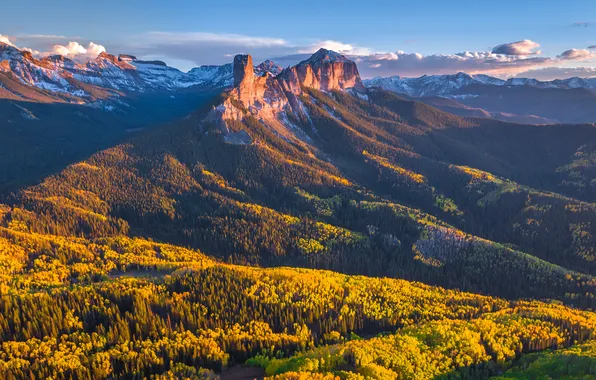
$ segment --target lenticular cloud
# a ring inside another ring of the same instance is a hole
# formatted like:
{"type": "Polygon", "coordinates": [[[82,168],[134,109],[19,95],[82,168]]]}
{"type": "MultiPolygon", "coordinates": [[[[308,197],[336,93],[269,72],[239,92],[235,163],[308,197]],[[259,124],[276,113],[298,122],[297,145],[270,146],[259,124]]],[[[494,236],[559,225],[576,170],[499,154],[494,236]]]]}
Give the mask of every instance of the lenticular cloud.
{"type": "Polygon", "coordinates": [[[541,54],[541,50],[537,50],[541,45],[531,40],[526,39],[520,41],[509,43],[499,45],[493,48],[492,53],[495,54],[499,54],[521,56],[536,55],[541,54]]]}
{"type": "Polygon", "coordinates": [[[566,60],[585,60],[593,58],[596,56],[596,53],[593,52],[587,49],[570,49],[557,56],[561,59],[566,60]]]}

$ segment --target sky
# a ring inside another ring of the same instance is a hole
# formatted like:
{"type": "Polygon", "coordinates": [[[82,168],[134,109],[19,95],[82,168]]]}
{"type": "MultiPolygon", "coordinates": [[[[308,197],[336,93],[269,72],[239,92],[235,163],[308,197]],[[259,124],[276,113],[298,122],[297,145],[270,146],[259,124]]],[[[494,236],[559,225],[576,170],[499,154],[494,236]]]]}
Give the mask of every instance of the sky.
{"type": "Polygon", "coordinates": [[[145,59],[159,59],[185,71],[199,65],[229,63],[237,53],[251,53],[256,61],[274,57],[282,66],[293,64],[321,47],[338,51],[355,59],[363,77],[398,75],[413,76],[459,72],[483,73],[504,77],[530,75],[542,79],[570,76],[596,76],[596,0],[533,0],[469,1],[465,0],[321,1],[302,0],[286,1],[200,1],[106,0],[93,2],[58,0],[49,1],[25,0],[7,2],[2,5],[2,23],[0,27],[0,39],[41,56],[56,53],[80,60],[91,59],[104,49],[113,54],[126,53],[145,59]]]}

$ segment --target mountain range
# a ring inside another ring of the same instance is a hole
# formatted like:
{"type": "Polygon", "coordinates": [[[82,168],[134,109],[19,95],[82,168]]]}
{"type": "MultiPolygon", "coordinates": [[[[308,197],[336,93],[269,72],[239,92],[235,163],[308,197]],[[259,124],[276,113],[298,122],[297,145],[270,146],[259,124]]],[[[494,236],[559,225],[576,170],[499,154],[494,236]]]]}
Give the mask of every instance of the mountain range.
{"type": "Polygon", "coordinates": [[[251,55],[237,55],[229,65],[202,67],[183,73],[159,63],[103,54],[85,65],[53,58],[39,60],[6,45],[2,53],[7,95],[2,104],[8,117],[0,132],[10,139],[0,167],[10,182],[0,204],[0,309],[10,311],[0,314],[0,378],[209,378],[274,377],[282,379],[369,378],[486,378],[535,370],[557,376],[589,374],[596,351],[596,179],[596,128],[593,124],[539,125],[503,122],[487,111],[484,117],[463,117],[463,99],[476,88],[490,100],[489,89],[538,93],[592,91],[588,88],[555,88],[510,84],[483,76],[426,77],[397,86],[401,79],[362,81],[356,62],[324,48],[296,65],[282,69],[270,61],[255,66],[251,55]],[[580,352],[569,366],[570,352],[580,352]]]}
{"type": "Polygon", "coordinates": [[[473,75],[460,73],[452,75],[435,75],[416,78],[404,78],[397,76],[385,78],[374,78],[364,81],[368,87],[379,87],[412,98],[419,100],[443,110],[463,116],[495,118],[506,121],[535,124],[578,123],[592,123],[596,121],[596,116],[593,105],[596,98],[596,78],[570,78],[562,80],[542,81],[526,78],[513,78],[504,80],[484,75],[473,75]]]}
{"type": "MultiPolygon", "coordinates": [[[[233,76],[231,64],[219,66],[199,66],[185,73],[160,61],[144,61],[130,55],[122,54],[117,56],[102,52],[96,59],[80,64],[62,56],[57,55],[36,59],[29,52],[20,50],[8,44],[0,43],[0,98],[16,100],[32,100],[38,102],[62,102],[86,105],[110,111],[126,112],[130,105],[125,94],[163,94],[173,92],[200,90],[202,92],[227,88],[232,85],[233,76]]],[[[595,100],[596,78],[570,78],[562,80],[543,81],[527,78],[513,78],[505,80],[484,75],[473,75],[459,73],[451,75],[426,75],[419,78],[407,78],[396,76],[384,78],[378,77],[364,80],[363,84],[368,87],[378,87],[394,92],[411,99],[416,99],[445,111],[462,116],[492,118],[505,121],[534,124],[579,123],[591,123],[596,121],[596,114],[593,105],[595,100]]],[[[268,72],[276,76],[283,70],[273,62],[268,59],[254,68],[258,76],[268,72]]]]}
{"type": "MultiPolygon", "coordinates": [[[[214,87],[226,87],[232,84],[232,64],[218,66],[202,66],[194,68],[186,73],[167,65],[161,61],[142,61],[131,55],[122,54],[117,56],[103,52],[95,59],[82,64],[60,55],[47,56],[40,59],[34,58],[30,52],[21,50],[5,43],[0,43],[0,67],[5,76],[16,78],[23,85],[29,85],[42,90],[64,96],[63,100],[78,101],[88,101],[93,99],[93,91],[87,86],[88,92],[83,89],[85,84],[106,89],[125,91],[171,90],[200,85],[208,85],[214,87]]],[[[573,78],[544,81],[528,78],[512,78],[505,80],[480,74],[472,75],[460,72],[452,75],[427,75],[417,78],[395,77],[377,77],[365,80],[364,84],[369,87],[379,87],[402,94],[415,97],[430,97],[439,96],[455,98],[473,97],[474,93],[466,94],[464,90],[470,86],[523,87],[566,90],[573,89],[596,89],[596,78],[573,78]]],[[[258,75],[267,72],[278,75],[283,69],[270,60],[266,60],[255,68],[258,75]]],[[[4,87],[3,97],[8,96],[10,89],[4,87]]],[[[15,91],[12,95],[27,97],[15,91]]]]}
{"type": "Polygon", "coordinates": [[[448,96],[453,95],[467,86],[478,85],[485,85],[501,87],[515,87],[526,86],[544,89],[575,89],[579,88],[592,89],[596,89],[596,78],[586,78],[584,79],[575,77],[562,80],[544,81],[527,78],[512,78],[505,80],[485,75],[472,75],[460,72],[452,75],[427,75],[417,78],[406,78],[398,76],[386,77],[387,78],[377,77],[365,81],[367,86],[378,86],[395,92],[417,97],[428,96],[448,96]]]}
{"type": "MultiPolygon", "coordinates": [[[[0,73],[2,80],[0,97],[17,100],[30,100],[44,102],[61,102],[102,106],[108,111],[122,103],[122,93],[133,92],[139,93],[165,91],[174,91],[195,86],[206,88],[222,88],[231,86],[233,76],[231,64],[219,66],[202,66],[194,68],[186,73],[167,65],[161,61],[142,61],[131,55],[122,54],[117,56],[103,52],[94,59],[82,64],[60,55],[52,55],[37,59],[30,52],[20,50],[13,46],[0,42],[0,73]]],[[[282,69],[267,59],[255,68],[256,72],[261,75],[267,72],[278,74],[282,69]]]]}

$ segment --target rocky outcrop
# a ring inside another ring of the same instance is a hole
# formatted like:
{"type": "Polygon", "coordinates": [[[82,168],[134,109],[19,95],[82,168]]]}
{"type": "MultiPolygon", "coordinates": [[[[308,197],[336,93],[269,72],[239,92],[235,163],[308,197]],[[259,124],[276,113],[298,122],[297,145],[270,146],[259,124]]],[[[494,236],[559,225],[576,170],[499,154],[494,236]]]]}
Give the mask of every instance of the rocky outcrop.
{"type": "Polygon", "coordinates": [[[325,49],[320,49],[308,59],[293,67],[284,70],[275,77],[266,69],[274,68],[272,61],[266,61],[257,67],[257,71],[263,72],[262,76],[256,76],[251,55],[237,55],[234,59],[234,91],[237,98],[247,107],[255,106],[274,105],[279,108],[280,104],[286,105],[291,103],[288,98],[290,94],[296,96],[301,94],[303,87],[324,91],[353,89],[365,90],[359,75],[356,64],[342,55],[325,49]]]}
{"type": "Polygon", "coordinates": [[[233,71],[233,81],[234,87],[225,101],[208,115],[206,121],[215,122],[216,128],[223,133],[225,142],[246,145],[253,143],[244,135],[238,135],[239,131],[230,130],[227,120],[241,120],[248,115],[252,115],[278,135],[299,143],[308,141],[308,136],[289,120],[288,113],[294,114],[295,119],[309,119],[300,100],[304,87],[325,91],[354,89],[365,90],[354,62],[337,53],[322,49],[308,59],[293,67],[283,70],[277,75],[271,74],[277,67],[270,61],[266,61],[257,67],[256,74],[251,55],[238,55],[234,58],[233,71]]]}
{"type": "Polygon", "coordinates": [[[255,97],[254,74],[254,68],[251,55],[237,55],[234,59],[233,73],[234,75],[234,86],[239,100],[248,105],[252,104],[255,97]]]}
{"type": "Polygon", "coordinates": [[[45,67],[50,68],[55,67],[59,67],[71,69],[75,69],[82,68],[76,63],[72,60],[68,58],[61,55],[52,55],[42,58],[40,61],[45,67]]]}
{"type": "Polygon", "coordinates": [[[247,107],[254,107],[260,110],[267,108],[283,108],[287,100],[283,90],[278,80],[267,72],[262,76],[255,76],[252,58],[250,55],[237,55],[234,59],[234,90],[237,99],[247,107]]]}
{"type": "Polygon", "coordinates": [[[335,52],[324,49],[321,49],[308,59],[293,67],[284,70],[280,75],[285,90],[298,95],[301,91],[301,86],[324,91],[353,89],[364,90],[364,86],[361,80],[356,63],[335,52]]]}
{"type": "Polygon", "coordinates": [[[240,86],[243,82],[247,84],[251,83],[254,76],[254,68],[252,58],[250,55],[235,55],[233,65],[234,83],[234,87],[240,86]]]}
{"type": "Polygon", "coordinates": [[[86,66],[93,68],[103,68],[111,66],[111,65],[116,66],[123,70],[135,70],[135,67],[128,62],[124,60],[120,60],[118,56],[113,55],[106,52],[101,52],[95,60],[89,62],[86,66]]]}

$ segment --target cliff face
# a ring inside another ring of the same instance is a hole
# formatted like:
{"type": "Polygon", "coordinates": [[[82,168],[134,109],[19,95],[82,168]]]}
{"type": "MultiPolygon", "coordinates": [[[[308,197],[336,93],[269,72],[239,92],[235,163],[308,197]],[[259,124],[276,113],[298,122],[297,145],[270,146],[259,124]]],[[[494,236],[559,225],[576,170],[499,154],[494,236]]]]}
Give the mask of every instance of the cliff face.
{"type": "Polygon", "coordinates": [[[234,83],[234,87],[238,87],[243,82],[247,83],[251,83],[253,79],[254,75],[254,68],[252,58],[250,55],[236,55],[234,58],[233,67],[234,83]]]}
{"type": "Polygon", "coordinates": [[[300,87],[302,86],[324,91],[353,89],[364,90],[364,86],[360,78],[356,64],[352,61],[337,53],[325,49],[321,49],[308,59],[291,68],[284,70],[280,76],[284,83],[284,88],[288,91],[297,94],[301,91],[300,87]]]}
{"type": "Polygon", "coordinates": [[[304,94],[303,88],[310,88],[323,91],[354,89],[360,91],[365,91],[355,63],[340,54],[322,49],[308,59],[293,67],[282,70],[278,75],[274,76],[272,72],[259,69],[259,75],[255,75],[252,57],[248,55],[237,55],[234,59],[233,71],[234,75],[234,87],[229,96],[209,117],[211,121],[215,120],[219,130],[223,132],[227,142],[233,143],[239,139],[234,138],[234,132],[227,127],[226,120],[242,120],[247,113],[257,118],[276,133],[287,139],[304,139],[288,119],[287,113],[291,113],[299,118],[306,115],[299,98],[304,94]],[[238,102],[242,105],[243,109],[238,108],[238,102]]]}
{"type": "Polygon", "coordinates": [[[285,95],[278,81],[269,73],[265,72],[263,76],[255,76],[252,58],[250,55],[237,55],[234,59],[234,85],[233,96],[247,107],[255,107],[262,110],[266,105],[273,106],[272,105],[286,102],[285,95]]]}
{"type": "Polygon", "coordinates": [[[300,96],[303,87],[324,91],[353,89],[360,90],[365,89],[360,78],[356,64],[352,61],[337,53],[324,49],[320,49],[308,59],[293,67],[284,70],[275,77],[271,72],[264,72],[261,77],[255,75],[252,58],[250,55],[237,55],[234,59],[234,89],[237,99],[249,107],[256,104],[269,103],[287,103],[287,97],[291,94],[300,96]]]}

